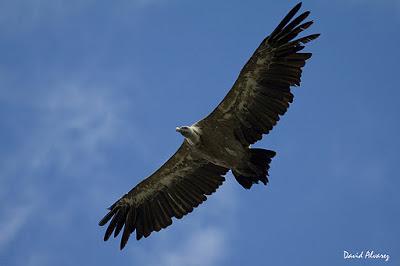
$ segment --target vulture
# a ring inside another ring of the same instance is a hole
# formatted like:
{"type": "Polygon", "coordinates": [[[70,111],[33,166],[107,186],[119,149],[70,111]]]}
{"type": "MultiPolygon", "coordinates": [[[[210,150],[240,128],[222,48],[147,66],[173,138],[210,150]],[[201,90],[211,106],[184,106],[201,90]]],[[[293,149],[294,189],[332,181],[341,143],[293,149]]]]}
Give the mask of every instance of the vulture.
{"type": "Polygon", "coordinates": [[[263,134],[268,134],[293,101],[292,86],[299,86],[303,66],[312,54],[301,52],[307,43],[317,38],[320,34],[313,34],[297,38],[297,36],[312,25],[313,21],[304,21],[311,13],[307,11],[295,17],[301,6],[299,2],[283,19],[267,38],[263,40],[240,72],[232,88],[215,109],[206,117],[190,126],[175,127],[184,138],[183,142],[176,152],[156,171],[133,188],[108,208],[108,212],[98,224],[103,226],[109,223],[104,236],[104,241],[108,240],[113,233],[115,238],[122,230],[120,249],[124,248],[131,234],[136,231],[136,239],[146,238],[154,231],[158,231],[171,225],[173,217],[180,219],[202,203],[224,183],[224,175],[230,170],[237,181],[243,188],[248,189],[261,181],[265,186],[268,182],[268,172],[271,160],[277,154],[271,150],[250,147],[262,138],[263,134]]]}

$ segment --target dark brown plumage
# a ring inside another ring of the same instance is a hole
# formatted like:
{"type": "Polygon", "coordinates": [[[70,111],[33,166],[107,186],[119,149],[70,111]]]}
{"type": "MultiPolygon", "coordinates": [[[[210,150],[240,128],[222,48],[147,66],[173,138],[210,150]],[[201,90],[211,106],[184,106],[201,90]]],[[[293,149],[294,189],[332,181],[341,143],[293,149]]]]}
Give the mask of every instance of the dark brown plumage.
{"type": "Polygon", "coordinates": [[[102,227],[110,221],[105,233],[104,240],[108,240],[113,233],[115,238],[122,230],[120,249],[124,248],[131,234],[136,231],[136,240],[147,237],[154,231],[158,231],[172,224],[172,217],[181,218],[207,199],[225,180],[224,175],[231,169],[238,183],[247,189],[260,181],[267,185],[269,164],[275,155],[274,151],[250,148],[250,145],[261,139],[263,134],[267,134],[287,110],[293,99],[290,86],[299,86],[303,67],[307,59],[311,58],[311,53],[300,53],[306,43],[317,38],[320,34],[312,34],[301,38],[295,39],[301,32],[311,26],[312,21],[302,23],[311,13],[307,11],[292,19],[301,7],[300,2],[287,14],[271,34],[264,39],[241,71],[232,88],[213,112],[202,120],[189,127],[176,128],[186,139],[175,154],[158,170],[140,183],[111,206],[109,211],[99,223],[102,227]]]}

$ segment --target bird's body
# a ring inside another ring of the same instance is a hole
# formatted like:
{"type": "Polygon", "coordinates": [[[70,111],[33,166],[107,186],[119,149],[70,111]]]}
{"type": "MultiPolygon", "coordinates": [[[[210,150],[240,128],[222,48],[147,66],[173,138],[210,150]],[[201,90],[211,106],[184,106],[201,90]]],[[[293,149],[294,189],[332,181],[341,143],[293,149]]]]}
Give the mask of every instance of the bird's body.
{"type": "Polygon", "coordinates": [[[120,248],[124,247],[132,233],[136,230],[136,238],[148,237],[153,231],[158,231],[170,225],[173,217],[180,219],[204,201],[223,183],[225,174],[230,170],[240,185],[247,189],[260,181],[267,185],[269,165],[275,155],[274,151],[263,149],[251,148],[251,146],[271,130],[293,101],[292,86],[299,86],[302,69],[307,59],[311,58],[311,53],[300,53],[306,43],[317,38],[320,34],[313,34],[296,39],[297,35],[312,25],[312,21],[301,23],[310,14],[308,10],[292,20],[302,5],[298,4],[289,12],[270,35],[264,39],[241,71],[233,87],[215,109],[205,118],[190,126],[179,127],[175,129],[185,137],[183,143],[173,156],[160,168],[133,188],[110,207],[109,212],[98,224],[104,225],[110,221],[103,240],[108,240],[112,233],[116,236],[123,230],[120,248]]]}
{"type": "Polygon", "coordinates": [[[191,127],[198,131],[200,136],[199,142],[191,146],[193,153],[216,165],[230,169],[233,169],[240,164],[240,163],[246,155],[246,152],[248,148],[243,146],[234,136],[232,131],[230,135],[228,129],[229,127],[223,124],[219,124],[212,127],[202,127],[199,125],[194,124],[191,127]]]}

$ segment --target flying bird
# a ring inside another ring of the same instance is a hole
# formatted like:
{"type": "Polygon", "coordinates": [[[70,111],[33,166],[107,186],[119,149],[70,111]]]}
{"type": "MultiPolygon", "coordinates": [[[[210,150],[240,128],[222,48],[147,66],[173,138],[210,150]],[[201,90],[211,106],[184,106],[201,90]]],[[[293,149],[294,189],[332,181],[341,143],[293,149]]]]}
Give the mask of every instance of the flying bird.
{"type": "Polygon", "coordinates": [[[153,231],[158,231],[172,224],[172,218],[181,218],[207,199],[225,180],[224,176],[230,169],[238,183],[247,190],[261,181],[265,186],[268,182],[269,164],[276,153],[271,150],[250,147],[262,138],[264,134],[268,134],[293,101],[292,86],[299,86],[303,66],[312,54],[300,52],[305,44],[317,38],[320,34],[313,34],[299,38],[295,38],[312,25],[313,21],[303,22],[311,13],[307,11],[294,18],[301,6],[300,2],[288,13],[270,35],[264,39],[240,72],[236,82],[222,101],[208,116],[190,126],[175,127],[184,138],[183,143],[172,157],[157,170],[141,182],[109,207],[109,211],[99,223],[102,227],[110,221],[104,237],[105,242],[114,232],[114,238],[122,231],[120,249],[124,248],[131,234],[136,231],[136,240],[149,236],[153,231]]]}

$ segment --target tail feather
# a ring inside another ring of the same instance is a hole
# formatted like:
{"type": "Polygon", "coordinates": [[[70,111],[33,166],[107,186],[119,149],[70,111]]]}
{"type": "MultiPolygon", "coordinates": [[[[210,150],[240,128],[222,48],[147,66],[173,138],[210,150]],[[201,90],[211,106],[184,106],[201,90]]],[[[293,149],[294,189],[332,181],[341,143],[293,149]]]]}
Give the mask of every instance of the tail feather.
{"type": "Polygon", "coordinates": [[[276,154],[274,151],[263,149],[252,148],[250,151],[250,157],[245,168],[235,169],[232,171],[234,176],[238,183],[246,189],[250,189],[253,184],[257,184],[260,180],[265,186],[268,182],[268,171],[270,167],[269,165],[272,159],[276,154]]]}

